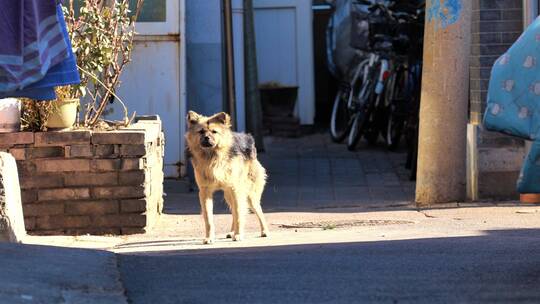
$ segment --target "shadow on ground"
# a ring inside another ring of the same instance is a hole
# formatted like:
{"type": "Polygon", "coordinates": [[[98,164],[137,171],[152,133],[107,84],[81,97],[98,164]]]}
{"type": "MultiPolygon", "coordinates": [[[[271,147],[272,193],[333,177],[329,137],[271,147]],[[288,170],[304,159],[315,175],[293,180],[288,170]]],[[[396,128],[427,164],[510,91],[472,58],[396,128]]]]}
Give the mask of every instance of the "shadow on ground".
{"type": "Polygon", "coordinates": [[[124,290],[120,282],[116,261],[114,253],[98,250],[77,249],[61,247],[0,243],[0,303],[125,303],[124,290]]]}
{"type": "Polygon", "coordinates": [[[192,251],[173,251],[154,253],[119,254],[121,272],[128,298],[134,303],[481,303],[516,303],[538,303],[540,299],[540,257],[540,229],[486,230],[485,235],[474,237],[437,238],[390,241],[227,249],[215,249],[192,251]]]}

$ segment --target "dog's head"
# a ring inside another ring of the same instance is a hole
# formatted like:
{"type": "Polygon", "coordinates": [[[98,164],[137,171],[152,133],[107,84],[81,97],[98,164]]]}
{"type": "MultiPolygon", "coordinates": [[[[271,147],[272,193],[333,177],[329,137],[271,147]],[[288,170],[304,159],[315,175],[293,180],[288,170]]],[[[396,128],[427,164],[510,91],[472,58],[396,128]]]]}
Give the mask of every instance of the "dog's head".
{"type": "Polygon", "coordinates": [[[219,149],[229,145],[231,134],[231,127],[230,116],[223,112],[221,112],[209,117],[204,116],[192,111],[189,111],[187,117],[188,127],[188,131],[186,135],[186,138],[191,149],[198,148],[206,151],[219,149]]]}

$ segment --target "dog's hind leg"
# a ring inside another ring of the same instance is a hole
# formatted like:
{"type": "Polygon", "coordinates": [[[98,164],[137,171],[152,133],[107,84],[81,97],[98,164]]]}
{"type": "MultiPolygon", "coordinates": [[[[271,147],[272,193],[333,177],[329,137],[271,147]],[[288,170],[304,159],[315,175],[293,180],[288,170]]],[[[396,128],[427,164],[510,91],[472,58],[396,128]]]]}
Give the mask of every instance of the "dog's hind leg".
{"type": "Polygon", "coordinates": [[[253,194],[248,197],[249,201],[250,207],[254,212],[258,218],[261,229],[261,237],[266,237],[269,235],[269,231],[261,206],[260,201],[261,195],[257,193],[258,194],[253,194]]]}
{"type": "Polygon", "coordinates": [[[213,244],[215,237],[215,231],[213,219],[213,192],[206,188],[201,188],[199,191],[199,196],[202,213],[203,218],[205,223],[205,232],[206,230],[205,238],[203,242],[205,244],[213,244]]]}
{"type": "Polygon", "coordinates": [[[243,239],[244,235],[245,220],[247,212],[248,199],[246,194],[236,192],[232,195],[234,196],[235,204],[233,209],[233,213],[236,213],[236,219],[235,223],[233,241],[240,241],[243,239]]]}
{"type": "Polygon", "coordinates": [[[234,197],[230,191],[224,191],[224,196],[232,215],[232,220],[230,232],[225,236],[228,238],[233,238],[235,234],[237,221],[236,216],[235,202],[234,197]]]}

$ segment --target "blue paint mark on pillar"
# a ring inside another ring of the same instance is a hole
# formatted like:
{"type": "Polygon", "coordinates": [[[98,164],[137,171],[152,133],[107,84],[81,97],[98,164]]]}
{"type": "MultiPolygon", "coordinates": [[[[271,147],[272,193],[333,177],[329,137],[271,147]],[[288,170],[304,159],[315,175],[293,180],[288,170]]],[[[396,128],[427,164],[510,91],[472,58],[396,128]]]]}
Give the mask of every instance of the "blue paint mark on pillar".
{"type": "Polygon", "coordinates": [[[444,29],[453,24],[459,21],[461,15],[462,5],[461,0],[428,0],[430,5],[427,12],[428,22],[435,22],[435,30],[439,30],[439,26],[444,29]]]}

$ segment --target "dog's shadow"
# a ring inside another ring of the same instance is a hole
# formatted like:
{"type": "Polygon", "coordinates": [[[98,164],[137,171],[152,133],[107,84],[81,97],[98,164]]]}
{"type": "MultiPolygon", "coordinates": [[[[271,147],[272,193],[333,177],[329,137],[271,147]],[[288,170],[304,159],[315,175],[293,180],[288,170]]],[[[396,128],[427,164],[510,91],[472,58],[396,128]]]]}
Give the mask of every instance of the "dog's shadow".
{"type": "MultiPolygon", "coordinates": [[[[154,240],[148,241],[132,242],[124,243],[114,246],[113,249],[132,249],[139,248],[156,247],[179,246],[202,245],[202,239],[184,239],[182,240],[154,240]]],[[[222,238],[225,239],[227,238],[222,238]]]]}

